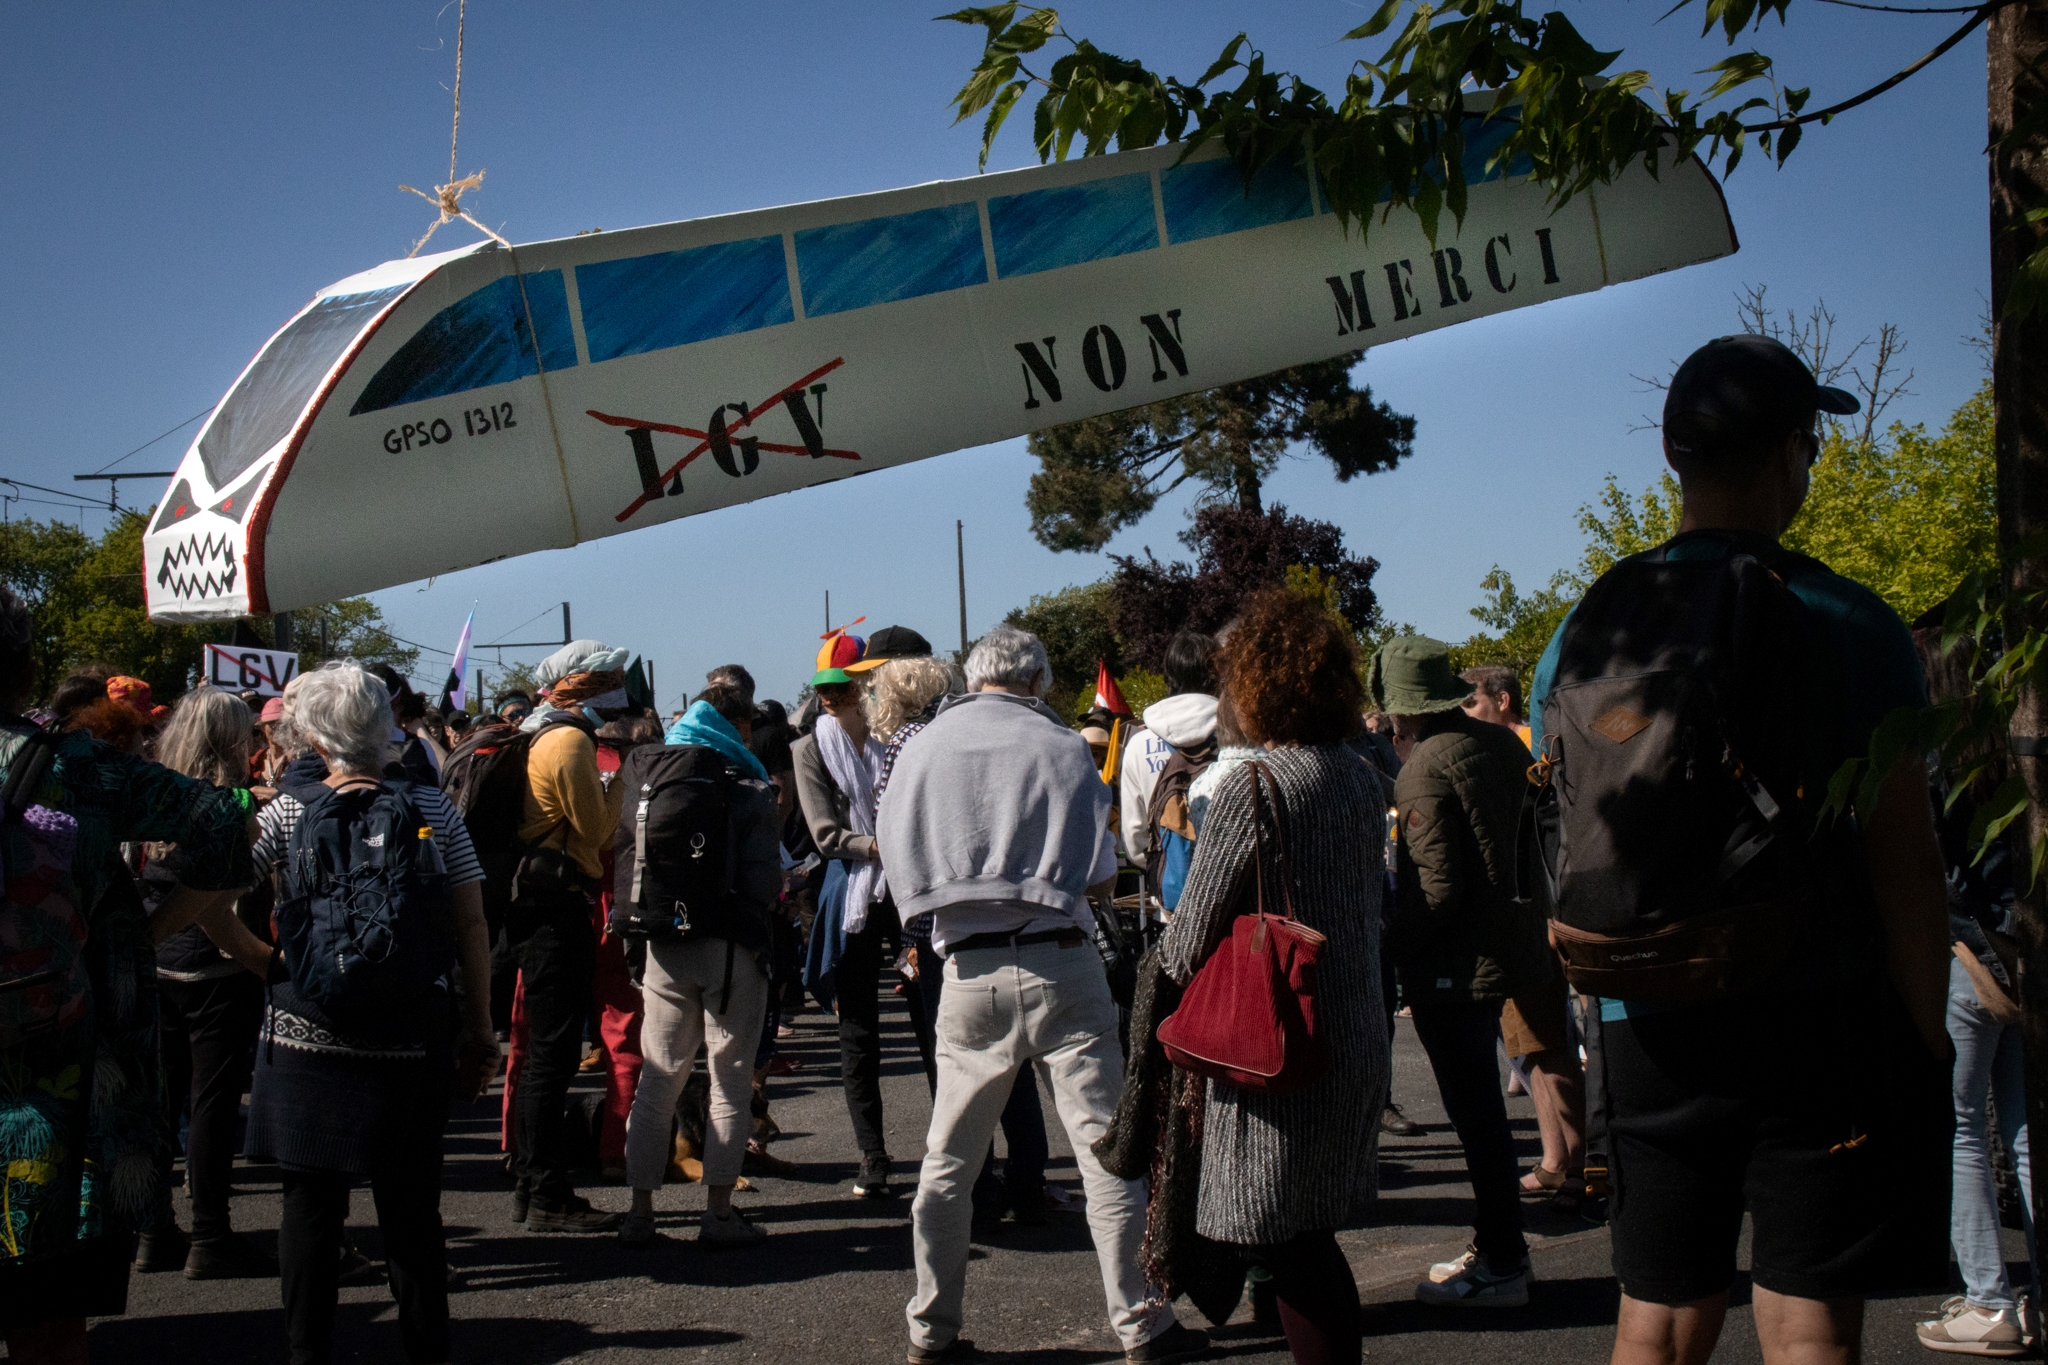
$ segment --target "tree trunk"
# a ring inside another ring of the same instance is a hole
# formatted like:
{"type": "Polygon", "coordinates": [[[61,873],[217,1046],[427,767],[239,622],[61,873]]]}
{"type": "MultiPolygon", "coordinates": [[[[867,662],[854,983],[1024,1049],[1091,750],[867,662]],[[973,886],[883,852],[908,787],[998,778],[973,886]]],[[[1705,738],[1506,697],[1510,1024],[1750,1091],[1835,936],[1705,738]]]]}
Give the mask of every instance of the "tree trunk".
{"type": "MultiPolygon", "coordinates": [[[[2048,556],[2043,535],[2048,532],[2048,308],[2015,322],[2002,317],[2007,296],[2037,237],[2023,220],[2027,208],[2048,204],[2048,159],[2040,136],[2012,148],[1998,145],[2006,132],[2043,106],[2048,84],[2048,0],[2024,0],[1997,11],[1988,28],[1989,133],[1994,145],[1990,169],[1994,411],[1999,545],[2007,596],[2006,639],[2017,642],[2025,631],[2048,629],[2048,612],[2020,604],[2020,594],[2048,591],[2048,556]]],[[[2017,910],[2030,1138],[2048,1140],[2048,898],[2038,885],[2023,886],[2017,910]]],[[[2026,825],[2030,840],[2048,839],[2048,759],[2032,754],[2013,757],[2031,795],[2026,825]]],[[[2030,680],[2023,683],[2011,730],[2016,740],[2048,735],[2048,697],[2030,680]]],[[[2048,1207],[2042,1160],[2031,1172],[2036,1208],[2048,1207]]]]}
{"type": "Polygon", "coordinates": [[[1261,493],[1262,481],[1254,461],[1246,454],[1237,461],[1234,468],[1234,481],[1239,506],[1241,510],[1257,514],[1263,511],[1261,493]]]}

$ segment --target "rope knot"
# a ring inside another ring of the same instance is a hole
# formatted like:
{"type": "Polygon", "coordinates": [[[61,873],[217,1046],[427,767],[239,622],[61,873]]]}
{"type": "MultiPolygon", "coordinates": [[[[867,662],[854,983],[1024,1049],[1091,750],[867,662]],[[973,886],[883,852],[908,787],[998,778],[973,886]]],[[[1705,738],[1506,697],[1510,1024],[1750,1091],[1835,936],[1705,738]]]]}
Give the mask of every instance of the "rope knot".
{"type": "Polygon", "coordinates": [[[483,169],[461,178],[456,178],[464,41],[466,26],[466,0],[458,0],[458,32],[451,132],[449,183],[438,185],[432,195],[410,186],[400,185],[401,189],[415,194],[434,205],[440,214],[436,221],[408,252],[408,258],[415,256],[441,225],[459,219],[468,223],[509,250],[511,243],[467,213],[460,205],[460,196],[469,190],[480,188],[484,175],[483,169]]]}
{"type": "Polygon", "coordinates": [[[434,205],[439,211],[438,219],[408,252],[408,258],[416,255],[441,225],[458,219],[466,222],[507,248],[512,245],[502,236],[477,220],[462,207],[460,200],[464,193],[481,187],[486,171],[480,170],[462,178],[436,186],[433,195],[409,185],[400,185],[401,189],[414,194],[434,205]]]}

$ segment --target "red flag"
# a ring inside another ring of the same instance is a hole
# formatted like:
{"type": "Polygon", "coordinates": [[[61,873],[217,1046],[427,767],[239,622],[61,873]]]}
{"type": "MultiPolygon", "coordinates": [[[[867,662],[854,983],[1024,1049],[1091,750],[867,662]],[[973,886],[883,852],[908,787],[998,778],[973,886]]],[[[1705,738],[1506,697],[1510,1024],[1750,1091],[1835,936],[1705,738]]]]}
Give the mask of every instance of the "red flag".
{"type": "Polygon", "coordinates": [[[1107,669],[1106,660],[1098,659],[1098,677],[1094,705],[1117,716],[1128,717],[1132,714],[1115,680],[1107,669]]]}

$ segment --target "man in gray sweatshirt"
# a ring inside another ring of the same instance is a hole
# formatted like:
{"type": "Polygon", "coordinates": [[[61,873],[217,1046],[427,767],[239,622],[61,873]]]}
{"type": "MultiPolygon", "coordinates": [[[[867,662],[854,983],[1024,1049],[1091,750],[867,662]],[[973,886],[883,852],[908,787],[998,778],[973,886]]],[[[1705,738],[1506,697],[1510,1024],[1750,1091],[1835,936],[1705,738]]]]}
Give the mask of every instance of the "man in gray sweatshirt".
{"type": "Polygon", "coordinates": [[[1147,1365],[1185,1359],[1206,1349],[1207,1337],[1181,1326],[1140,1269],[1147,1187],[1109,1175],[1091,1152],[1115,1109],[1123,1082],[1116,1009],[1092,937],[1089,893],[1109,894],[1117,868],[1109,820],[1114,795],[1095,772],[1087,744],[1041,701],[1051,676],[1043,644],[1029,633],[1005,627],[984,636],[966,660],[969,694],[951,699],[900,752],[879,809],[876,835],[902,915],[934,911],[934,943],[948,956],[937,1021],[937,1093],[913,1216],[917,1291],[907,1308],[910,1365],[965,1359],[973,1347],[960,1335],[972,1213],[970,1193],[1019,1067],[1037,1063],[1049,1080],[1076,1155],[1113,1326],[1129,1360],[1147,1365]]]}

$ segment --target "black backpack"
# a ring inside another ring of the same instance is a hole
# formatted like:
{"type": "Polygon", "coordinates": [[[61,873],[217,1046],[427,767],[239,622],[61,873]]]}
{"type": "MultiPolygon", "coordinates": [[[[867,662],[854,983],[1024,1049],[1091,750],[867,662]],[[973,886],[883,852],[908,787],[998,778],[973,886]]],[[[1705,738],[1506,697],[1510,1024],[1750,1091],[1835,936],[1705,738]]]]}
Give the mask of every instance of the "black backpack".
{"type": "Polygon", "coordinates": [[[1543,704],[1543,750],[1533,768],[1534,820],[1550,907],[1550,933],[1571,984],[1590,995],[1685,1004],[1724,996],[1760,984],[1780,967],[1818,902],[1819,858],[1812,834],[1828,774],[1806,772],[1803,759],[1818,703],[1808,613],[1779,572],[1815,562],[1778,550],[1699,560],[1670,560],[1662,548],[1619,562],[1594,584],[1565,626],[1554,684],[1543,704]]]}
{"type": "Polygon", "coordinates": [[[554,718],[531,732],[496,724],[481,725],[452,750],[442,769],[440,787],[464,822],[485,877],[484,892],[486,907],[494,915],[511,900],[513,883],[528,846],[518,838],[528,786],[527,761],[535,739],[559,725],[572,725],[594,734],[594,727],[584,720],[565,716],[554,718]]]}
{"type": "Polygon", "coordinates": [[[317,788],[293,792],[305,803],[282,865],[282,893],[274,909],[278,940],[296,994],[328,1021],[347,1031],[381,1037],[416,1025],[424,993],[453,970],[454,958],[452,904],[446,868],[436,837],[410,796],[409,783],[386,781],[373,787],[317,788]]]}
{"type": "Polygon", "coordinates": [[[614,846],[613,907],[609,923],[611,933],[669,940],[720,938],[747,949],[766,950],[771,931],[765,913],[742,902],[735,889],[739,860],[733,814],[738,777],[723,754],[702,745],[649,745],[628,753],[615,780],[624,787],[624,798],[614,846]]]}

